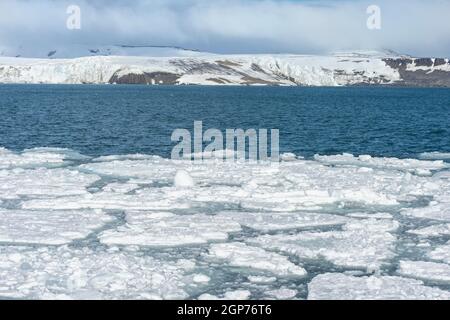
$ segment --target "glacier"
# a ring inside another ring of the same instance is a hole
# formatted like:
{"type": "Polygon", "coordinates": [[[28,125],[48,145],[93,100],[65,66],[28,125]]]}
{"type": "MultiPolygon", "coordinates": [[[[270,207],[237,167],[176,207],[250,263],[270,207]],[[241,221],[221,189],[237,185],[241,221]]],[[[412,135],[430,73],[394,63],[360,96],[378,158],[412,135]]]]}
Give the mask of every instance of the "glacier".
{"type": "Polygon", "coordinates": [[[450,249],[448,221],[450,206],[450,163],[440,160],[403,159],[348,155],[320,156],[305,159],[294,155],[283,155],[278,166],[270,168],[266,164],[225,162],[209,157],[199,164],[185,159],[175,161],[152,155],[112,155],[93,158],[68,149],[38,148],[15,152],[5,149],[0,151],[0,298],[21,299],[450,299],[450,249]],[[178,183],[180,172],[192,183],[178,183]]]}
{"type": "MultiPolygon", "coordinates": [[[[335,53],[323,56],[283,54],[227,55],[198,52],[189,52],[177,50],[170,50],[164,54],[149,56],[136,55],[132,56],[100,54],[89,56],[66,58],[29,58],[0,56],[0,83],[57,84],[134,84],[157,85],[253,85],[286,86],[338,86],[371,85],[434,86],[445,87],[450,86],[450,59],[422,58],[414,58],[389,52],[371,52],[335,53]]],[[[121,54],[112,50],[112,54],[121,54]]],[[[146,53],[153,54],[154,50],[146,53]]],[[[130,54],[136,54],[135,50],[130,54]]]]}

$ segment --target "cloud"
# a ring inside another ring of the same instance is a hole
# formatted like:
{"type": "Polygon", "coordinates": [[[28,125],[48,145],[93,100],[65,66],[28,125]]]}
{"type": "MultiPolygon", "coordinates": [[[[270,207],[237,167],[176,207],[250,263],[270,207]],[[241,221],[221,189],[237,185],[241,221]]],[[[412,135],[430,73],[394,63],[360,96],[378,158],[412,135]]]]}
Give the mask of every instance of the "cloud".
{"type": "Polygon", "coordinates": [[[209,51],[229,53],[256,52],[275,52],[316,53],[352,49],[378,49],[387,48],[402,52],[420,55],[450,56],[450,23],[448,17],[450,10],[450,0],[373,0],[369,1],[347,0],[340,1],[248,0],[140,0],[135,1],[105,0],[90,1],[86,0],[59,1],[53,0],[1,0],[0,5],[0,47],[25,46],[31,48],[76,44],[97,45],[119,44],[140,45],[175,45],[209,51]],[[382,30],[369,30],[366,26],[367,15],[366,8],[371,4],[379,5],[382,15],[382,30]],[[66,28],[67,8],[71,3],[81,7],[82,29],[74,31],[66,28]]]}

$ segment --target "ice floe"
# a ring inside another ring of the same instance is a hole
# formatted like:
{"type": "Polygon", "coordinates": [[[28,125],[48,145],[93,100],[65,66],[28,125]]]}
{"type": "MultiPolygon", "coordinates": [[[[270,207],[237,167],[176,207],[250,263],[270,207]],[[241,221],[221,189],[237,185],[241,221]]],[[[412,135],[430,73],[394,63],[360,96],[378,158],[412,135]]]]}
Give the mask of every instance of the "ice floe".
{"type": "Polygon", "coordinates": [[[53,148],[42,148],[28,149],[18,153],[13,152],[4,148],[0,148],[0,169],[25,168],[50,167],[55,167],[63,165],[65,161],[76,160],[84,160],[89,158],[69,149],[53,148]]]}
{"type": "Polygon", "coordinates": [[[421,261],[400,261],[398,273],[403,276],[424,280],[439,282],[443,282],[450,283],[450,265],[442,263],[438,263],[421,261]]]}
{"type": "Polygon", "coordinates": [[[314,159],[325,164],[346,166],[347,165],[365,167],[370,168],[383,169],[400,170],[423,175],[429,175],[431,170],[438,170],[449,167],[442,161],[423,161],[415,159],[380,158],[374,158],[368,155],[363,155],[356,157],[351,154],[341,154],[343,155],[325,156],[316,155],[314,159]]]}
{"type": "Polygon", "coordinates": [[[107,223],[113,221],[112,217],[106,214],[101,210],[52,211],[38,211],[6,209],[0,209],[0,242],[32,244],[38,244],[59,245],[69,243],[76,239],[81,239],[86,237],[93,231],[102,227],[107,223]]]}
{"type": "Polygon", "coordinates": [[[91,159],[68,149],[39,148],[15,152],[0,148],[0,298],[130,298],[147,299],[205,297],[222,299],[235,298],[305,298],[306,275],[343,268],[346,275],[318,275],[310,283],[310,298],[323,298],[448,298],[448,292],[417,281],[447,282],[447,267],[450,263],[450,244],[441,244],[450,233],[450,178],[447,162],[424,160],[342,156],[317,156],[313,159],[304,159],[291,154],[284,155],[277,166],[249,163],[225,162],[212,155],[198,164],[185,160],[174,161],[151,155],[112,155],[91,159]],[[330,278],[329,288],[320,280],[321,276],[330,278]],[[368,273],[377,273],[375,277],[364,277],[368,273]]]}
{"type": "Polygon", "coordinates": [[[432,202],[429,206],[422,208],[405,209],[401,211],[402,214],[409,217],[434,220],[443,221],[450,221],[450,203],[432,202]]]}
{"type": "Polygon", "coordinates": [[[425,153],[421,153],[419,156],[419,158],[427,160],[446,160],[450,159],[450,153],[440,152],[427,152],[425,153]]]}
{"type": "MultiPolygon", "coordinates": [[[[17,168],[10,170],[0,170],[0,199],[16,199],[25,196],[29,198],[45,198],[62,196],[66,197],[76,195],[86,196],[88,193],[86,187],[101,179],[97,175],[82,173],[76,170],[39,168],[33,170],[17,168]]],[[[53,209],[50,205],[47,209],[53,209]]]]}
{"type": "Polygon", "coordinates": [[[94,250],[86,248],[72,249],[66,246],[55,248],[9,247],[0,247],[0,297],[7,298],[52,299],[181,299],[189,297],[185,289],[189,286],[188,274],[194,270],[195,263],[188,260],[180,260],[172,262],[158,260],[148,256],[138,256],[123,252],[94,250]]]}
{"type": "Polygon", "coordinates": [[[445,262],[445,263],[450,264],[450,242],[445,245],[437,246],[433,251],[428,254],[428,256],[432,259],[445,262]]]}
{"type": "Polygon", "coordinates": [[[425,286],[422,281],[392,276],[382,276],[360,277],[349,276],[342,274],[332,273],[318,275],[308,284],[308,299],[311,300],[414,300],[433,299],[450,300],[450,292],[445,291],[437,288],[425,286]]]}
{"type": "Polygon", "coordinates": [[[431,226],[418,229],[408,230],[408,234],[409,233],[424,237],[436,237],[446,235],[450,235],[450,224],[440,224],[436,225],[431,226]]]}
{"type": "Polygon", "coordinates": [[[394,231],[398,226],[396,222],[388,220],[369,220],[353,222],[344,227],[345,231],[315,232],[303,232],[293,235],[268,235],[260,236],[256,238],[248,239],[248,243],[270,250],[275,250],[296,256],[302,259],[325,259],[341,267],[363,268],[369,271],[376,271],[385,263],[394,256],[394,249],[396,237],[387,231],[394,231]]]}
{"type": "Polygon", "coordinates": [[[126,216],[127,223],[114,230],[106,230],[99,235],[100,241],[105,244],[154,246],[159,247],[178,246],[207,243],[209,241],[227,240],[229,233],[240,231],[241,227],[238,223],[219,217],[201,214],[193,215],[177,215],[167,212],[156,213],[140,212],[128,212],[126,216]]]}
{"type": "Polygon", "coordinates": [[[306,270],[301,267],[294,264],[288,260],[288,258],[279,254],[266,251],[260,248],[249,246],[242,243],[224,243],[220,244],[212,244],[209,249],[208,258],[225,261],[229,266],[254,269],[269,272],[275,275],[282,276],[302,277],[306,275],[306,270]]]}
{"type": "Polygon", "coordinates": [[[285,213],[277,212],[236,212],[228,211],[226,212],[221,212],[217,213],[217,216],[234,221],[246,227],[261,231],[266,231],[285,230],[298,228],[315,227],[326,226],[341,225],[348,221],[348,219],[344,217],[330,214],[325,214],[302,212],[289,212],[285,213]]]}

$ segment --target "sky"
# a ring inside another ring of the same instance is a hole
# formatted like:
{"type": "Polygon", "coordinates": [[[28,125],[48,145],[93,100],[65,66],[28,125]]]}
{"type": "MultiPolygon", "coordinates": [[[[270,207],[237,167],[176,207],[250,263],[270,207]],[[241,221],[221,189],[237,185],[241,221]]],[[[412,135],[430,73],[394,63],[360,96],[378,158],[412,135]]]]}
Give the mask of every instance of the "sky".
{"type": "Polygon", "coordinates": [[[59,46],[82,45],[111,45],[115,44],[179,46],[197,50],[221,53],[289,53],[316,54],[347,50],[377,50],[388,49],[413,55],[450,57],[450,0],[310,0],[122,0],[0,0],[0,48],[25,47],[30,50],[59,46]],[[368,29],[367,24],[369,15],[366,10],[369,5],[377,5],[381,11],[381,29],[368,29]],[[68,29],[66,25],[69,15],[66,8],[70,5],[77,5],[80,9],[81,29],[68,29]]]}

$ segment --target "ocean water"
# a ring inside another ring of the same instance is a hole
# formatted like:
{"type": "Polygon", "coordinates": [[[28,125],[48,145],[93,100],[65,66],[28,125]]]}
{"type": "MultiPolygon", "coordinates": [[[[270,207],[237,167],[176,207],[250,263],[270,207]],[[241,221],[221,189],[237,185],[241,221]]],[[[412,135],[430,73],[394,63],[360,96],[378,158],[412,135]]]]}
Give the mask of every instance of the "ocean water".
{"type": "Polygon", "coordinates": [[[192,132],[194,120],[202,120],[205,129],[216,128],[223,131],[228,128],[280,129],[280,148],[282,152],[291,152],[300,155],[351,153],[356,155],[365,154],[403,158],[414,157],[423,152],[440,151],[450,151],[450,89],[364,88],[241,87],[108,86],[36,85],[0,85],[0,145],[12,150],[20,150],[36,147],[60,147],[73,149],[88,155],[102,155],[140,153],[158,155],[168,157],[173,146],[170,137],[175,128],[186,128],[192,132]]]}
{"type": "Polygon", "coordinates": [[[0,287],[0,299],[189,299],[206,298],[245,299],[450,299],[450,89],[356,88],[190,87],[0,85],[0,287]],[[204,128],[280,129],[280,152],[290,152],[302,157],[283,158],[278,166],[206,160],[199,164],[168,159],[173,146],[170,137],[174,128],[192,129],[195,120],[202,120],[204,128]]]}

